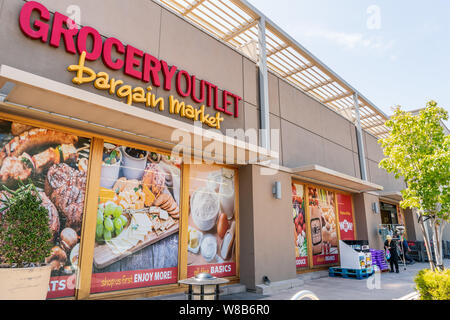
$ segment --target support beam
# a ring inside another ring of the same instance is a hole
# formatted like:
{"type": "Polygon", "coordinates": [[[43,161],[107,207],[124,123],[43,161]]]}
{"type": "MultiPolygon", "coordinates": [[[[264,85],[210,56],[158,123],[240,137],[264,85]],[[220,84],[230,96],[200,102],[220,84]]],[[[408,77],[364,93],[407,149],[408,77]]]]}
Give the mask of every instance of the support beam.
{"type": "Polygon", "coordinates": [[[321,87],[332,83],[336,81],[333,79],[329,79],[329,80],[321,82],[317,84],[310,86],[304,90],[307,92],[309,92],[313,90],[317,89],[321,87]]]}
{"type": "Polygon", "coordinates": [[[259,33],[258,31],[259,51],[260,56],[259,63],[259,92],[260,114],[260,146],[270,151],[270,137],[269,108],[268,85],[268,74],[266,50],[266,22],[265,17],[262,16],[259,20],[258,27],[259,33]]]}
{"type": "Polygon", "coordinates": [[[345,98],[352,96],[352,93],[348,92],[346,93],[344,93],[330,98],[323,101],[321,101],[325,104],[339,100],[345,98]]]}
{"type": "Polygon", "coordinates": [[[224,41],[228,41],[236,37],[242,33],[253,27],[258,24],[258,20],[255,20],[240,26],[234,31],[227,35],[222,38],[224,41]]]}
{"type": "Polygon", "coordinates": [[[359,105],[359,101],[358,94],[355,92],[353,95],[355,109],[356,121],[355,126],[356,124],[356,131],[357,141],[359,160],[361,176],[361,179],[367,181],[367,171],[365,155],[365,150],[363,140],[363,134],[361,126],[360,116],[359,105]]]}
{"type": "Polygon", "coordinates": [[[267,52],[267,57],[269,57],[288,48],[290,46],[285,44],[285,45],[280,46],[271,50],[267,52]]]}
{"type": "Polygon", "coordinates": [[[359,119],[361,120],[370,119],[381,115],[377,114],[371,114],[369,115],[363,116],[359,119]]]}
{"type": "Polygon", "coordinates": [[[206,0],[198,0],[194,3],[184,11],[182,15],[185,16],[192,12],[194,10],[204,2],[206,0]]]}
{"type": "Polygon", "coordinates": [[[388,130],[383,130],[385,131],[378,132],[374,132],[377,136],[386,135],[384,134],[388,134],[391,132],[388,130]]]}
{"type": "Polygon", "coordinates": [[[314,65],[310,63],[309,63],[305,65],[295,69],[287,73],[286,73],[281,77],[286,78],[287,78],[298,73],[308,69],[314,67],[314,65]]]}
{"type": "Polygon", "coordinates": [[[382,126],[384,125],[384,122],[378,122],[378,123],[371,125],[367,126],[363,126],[363,129],[366,130],[382,126]]]}

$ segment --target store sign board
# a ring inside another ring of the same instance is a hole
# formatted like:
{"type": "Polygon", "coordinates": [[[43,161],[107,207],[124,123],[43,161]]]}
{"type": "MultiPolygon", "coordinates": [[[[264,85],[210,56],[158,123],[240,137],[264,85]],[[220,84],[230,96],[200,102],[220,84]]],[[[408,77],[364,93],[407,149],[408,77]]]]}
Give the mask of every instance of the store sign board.
{"type": "Polygon", "coordinates": [[[339,218],[340,236],[341,240],[355,240],[354,224],[353,217],[352,200],[351,195],[346,195],[337,193],[338,214],[339,218]]]}
{"type": "Polygon", "coordinates": [[[219,129],[222,115],[239,118],[239,103],[243,98],[226,90],[220,90],[217,85],[204,80],[200,80],[186,71],[157,58],[130,45],[126,45],[116,38],[110,37],[104,40],[98,31],[92,27],[86,26],[79,28],[74,21],[56,11],[51,24],[50,22],[51,14],[45,6],[35,1],[29,1],[24,4],[20,13],[19,24],[23,33],[31,39],[38,40],[58,49],[62,42],[67,53],[81,55],[78,65],[69,66],[69,71],[77,72],[77,76],[73,78],[73,82],[79,85],[92,82],[98,90],[107,90],[110,94],[125,99],[126,104],[143,103],[147,107],[158,107],[160,111],[164,110],[164,101],[151,93],[151,89],[160,87],[167,91],[173,90],[171,83],[175,82],[175,89],[180,99],[191,98],[199,107],[195,107],[178,100],[171,96],[168,102],[173,112],[195,121],[201,121],[211,127],[219,129]],[[113,71],[122,70],[125,75],[139,80],[143,83],[142,87],[135,87],[125,84],[123,80],[110,78],[106,72],[97,72],[85,66],[85,61],[95,61],[101,59],[106,67],[113,71]],[[206,108],[212,108],[215,113],[212,117],[206,113],[206,108]],[[37,19],[32,19],[37,15],[37,19]]]}

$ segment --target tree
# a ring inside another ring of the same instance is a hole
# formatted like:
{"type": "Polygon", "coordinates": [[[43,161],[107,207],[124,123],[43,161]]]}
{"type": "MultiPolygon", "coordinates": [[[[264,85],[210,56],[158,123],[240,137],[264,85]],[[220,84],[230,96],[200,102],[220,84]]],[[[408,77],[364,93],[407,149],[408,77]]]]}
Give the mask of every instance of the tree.
{"type": "Polygon", "coordinates": [[[442,240],[442,232],[449,220],[450,196],[449,187],[450,183],[450,136],[446,136],[441,125],[441,120],[448,120],[448,113],[445,109],[438,107],[436,101],[429,101],[425,109],[421,110],[419,114],[415,115],[401,110],[401,107],[397,107],[393,116],[386,122],[386,126],[391,129],[389,136],[379,140],[384,150],[385,158],[379,163],[380,167],[394,174],[396,178],[403,177],[407,187],[402,193],[403,199],[400,203],[400,207],[416,209],[419,223],[423,232],[430,265],[432,269],[443,269],[442,240]],[[431,226],[436,262],[433,262],[427,225],[431,226]]]}

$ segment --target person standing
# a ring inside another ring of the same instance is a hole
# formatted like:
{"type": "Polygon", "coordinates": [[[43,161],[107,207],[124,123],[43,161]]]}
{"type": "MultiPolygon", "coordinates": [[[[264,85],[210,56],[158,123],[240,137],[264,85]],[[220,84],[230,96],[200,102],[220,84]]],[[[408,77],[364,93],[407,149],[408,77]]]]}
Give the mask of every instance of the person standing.
{"type": "Polygon", "coordinates": [[[394,266],[395,268],[395,272],[399,274],[398,258],[399,260],[397,249],[397,242],[391,238],[393,237],[389,235],[388,235],[384,244],[385,250],[389,250],[390,254],[390,260],[389,258],[390,268],[390,272],[394,272],[394,266]]]}

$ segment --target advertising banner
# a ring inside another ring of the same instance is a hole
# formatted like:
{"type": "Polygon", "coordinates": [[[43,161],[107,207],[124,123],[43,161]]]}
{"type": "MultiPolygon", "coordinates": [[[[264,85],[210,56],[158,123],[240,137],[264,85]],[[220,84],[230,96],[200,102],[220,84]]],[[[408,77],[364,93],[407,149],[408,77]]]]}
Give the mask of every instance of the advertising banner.
{"type": "Polygon", "coordinates": [[[191,277],[203,272],[207,272],[216,277],[236,276],[236,254],[235,250],[236,236],[236,219],[235,170],[215,165],[203,165],[190,165],[190,174],[189,187],[190,201],[188,225],[188,257],[187,276],[191,277]]]}
{"type": "Polygon", "coordinates": [[[308,267],[308,254],[307,241],[306,218],[305,211],[304,190],[304,186],[300,184],[292,183],[292,193],[293,211],[294,233],[295,246],[296,258],[296,267],[299,268],[308,267]]]}
{"type": "Polygon", "coordinates": [[[18,190],[20,180],[26,185],[33,184],[37,189],[43,205],[48,211],[50,233],[53,235],[52,241],[53,247],[50,254],[45,261],[52,266],[51,278],[48,291],[48,298],[55,298],[73,296],[75,292],[76,274],[78,263],[79,241],[81,233],[86,189],[87,170],[89,166],[90,140],[75,135],[43,128],[38,128],[16,122],[0,120],[0,197],[4,199],[14,197],[13,192],[18,190]]]}
{"type": "Polygon", "coordinates": [[[92,280],[92,288],[91,293],[96,293],[136,288],[153,286],[176,283],[177,281],[177,267],[172,268],[154,269],[146,270],[126,271],[118,272],[98,273],[93,275],[92,280]]]}
{"type": "Polygon", "coordinates": [[[313,265],[320,265],[333,264],[338,262],[338,242],[336,216],[335,210],[334,193],[326,190],[313,187],[308,187],[309,212],[311,233],[311,242],[313,258],[313,265]]]}
{"type": "Polygon", "coordinates": [[[352,199],[351,195],[346,195],[338,193],[336,194],[337,198],[338,212],[339,219],[340,237],[341,240],[355,240],[355,231],[353,217],[352,199]]]}
{"type": "Polygon", "coordinates": [[[173,283],[177,283],[178,251],[178,238],[180,215],[180,171],[181,161],[172,157],[130,147],[104,143],[98,211],[93,263],[93,270],[91,286],[91,292],[95,293],[173,283]]]}

